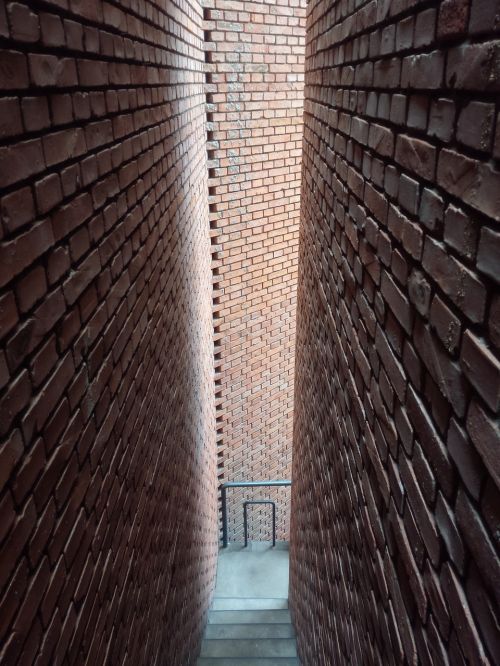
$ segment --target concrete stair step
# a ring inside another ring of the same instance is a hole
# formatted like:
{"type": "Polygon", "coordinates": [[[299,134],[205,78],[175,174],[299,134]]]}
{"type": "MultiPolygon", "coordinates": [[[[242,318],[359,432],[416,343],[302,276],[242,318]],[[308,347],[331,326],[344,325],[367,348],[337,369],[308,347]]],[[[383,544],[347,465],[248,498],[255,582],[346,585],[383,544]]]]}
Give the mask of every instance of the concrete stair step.
{"type": "Polygon", "coordinates": [[[254,657],[277,658],[297,657],[295,638],[279,638],[263,639],[259,638],[257,639],[215,639],[203,641],[200,657],[244,658],[254,657]]]}
{"type": "Polygon", "coordinates": [[[300,666],[299,660],[295,657],[275,657],[270,659],[255,657],[251,657],[243,659],[235,659],[232,657],[227,658],[223,657],[200,657],[197,662],[197,666],[300,666]]]}
{"type": "Polygon", "coordinates": [[[291,617],[288,609],[279,609],[277,610],[231,610],[209,611],[208,624],[284,624],[291,623],[291,617]]]}
{"type": "Polygon", "coordinates": [[[292,624],[259,624],[211,624],[207,625],[205,636],[206,639],[231,639],[246,638],[250,639],[255,638],[292,638],[296,635],[292,624]]]}
{"type": "Polygon", "coordinates": [[[223,657],[200,657],[197,662],[197,666],[300,666],[299,660],[295,657],[283,657],[285,658],[275,657],[270,659],[255,657],[251,657],[244,659],[235,659],[232,657],[227,658],[223,657]]]}
{"type": "Polygon", "coordinates": [[[218,597],[213,600],[212,610],[216,611],[229,610],[269,610],[288,609],[288,599],[284,598],[266,598],[256,597],[252,598],[242,597],[218,597]]]}

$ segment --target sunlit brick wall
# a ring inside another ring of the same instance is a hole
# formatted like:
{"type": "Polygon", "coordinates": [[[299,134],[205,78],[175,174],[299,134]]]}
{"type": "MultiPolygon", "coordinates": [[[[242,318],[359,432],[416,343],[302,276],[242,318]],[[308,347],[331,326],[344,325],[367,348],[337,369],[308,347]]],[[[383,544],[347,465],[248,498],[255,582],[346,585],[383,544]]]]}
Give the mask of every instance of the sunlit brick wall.
{"type": "MultiPolygon", "coordinates": [[[[253,2],[228,0],[208,0],[204,2],[207,62],[209,185],[214,281],[214,321],[216,345],[217,391],[217,426],[220,478],[224,480],[254,480],[289,477],[291,472],[291,452],[297,259],[302,133],[305,0],[265,0],[253,2]]],[[[256,493],[229,491],[230,539],[242,539],[242,502],[245,497],[270,497],[278,500],[279,538],[288,538],[289,490],[273,491],[264,489],[256,493]]],[[[252,539],[270,538],[270,510],[252,508],[250,524],[252,539]]]]}
{"type": "Polygon", "coordinates": [[[207,189],[202,11],[197,2],[115,2],[61,0],[28,3],[0,3],[0,532],[0,664],[26,664],[194,664],[211,594],[217,543],[211,282],[207,189]]]}
{"type": "Polygon", "coordinates": [[[291,597],[302,663],[307,666],[389,664],[498,664],[500,660],[499,626],[500,396],[500,130],[499,107],[500,77],[499,4],[494,0],[446,0],[442,3],[388,0],[352,3],[314,0],[309,3],[307,20],[303,189],[299,269],[292,516],[291,597]]]}

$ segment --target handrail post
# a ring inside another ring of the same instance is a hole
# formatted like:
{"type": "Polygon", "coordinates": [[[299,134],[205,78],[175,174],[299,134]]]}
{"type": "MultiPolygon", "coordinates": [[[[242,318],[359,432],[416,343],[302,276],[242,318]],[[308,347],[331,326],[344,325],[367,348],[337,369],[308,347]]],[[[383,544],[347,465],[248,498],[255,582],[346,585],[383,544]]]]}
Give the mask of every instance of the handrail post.
{"type": "MultiPolygon", "coordinates": [[[[227,506],[227,489],[232,488],[249,487],[253,488],[258,487],[276,487],[291,486],[291,480],[271,480],[269,481],[226,482],[221,485],[221,501],[222,523],[222,542],[223,548],[227,548],[228,544],[227,506]]],[[[276,537],[276,531],[275,527],[276,523],[275,512],[275,507],[274,505],[273,516],[274,528],[273,545],[275,545],[276,537]]]]}
{"type": "Polygon", "coordinates": [[[276,545],[276,506],[275,502],[272,502],[272,506],[273,524],[273,547],[277,546],[276,545]]]}
{"type": "Polygon", "coordinates": [[[248,545],[247,521],[247,511],[248,503],[250,502],[245,502],[243,503],[244,511],[244,547],[246,548],[248,545]]]}
{"type": "Polygon", "coordinates": [[[221,490],[221,498],[222,520],[222,532],[223,548],[226,548],[228,544],[228,537],[227,514],[227,500],[226,496],[227,488],[223,483],[221,490]]]}

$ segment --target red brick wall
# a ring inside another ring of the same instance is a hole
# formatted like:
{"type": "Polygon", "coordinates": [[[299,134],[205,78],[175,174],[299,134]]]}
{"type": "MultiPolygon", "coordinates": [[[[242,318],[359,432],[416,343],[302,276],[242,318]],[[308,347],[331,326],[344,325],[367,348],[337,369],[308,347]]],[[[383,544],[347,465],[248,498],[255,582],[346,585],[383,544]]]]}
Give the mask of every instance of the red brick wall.
{"type": "Polygon", "coordinates": [[[115,2],[60,0],[48,2],[0,4],[0,185],[1,189],[0,256],[0,663],[4,664],[119,664],[193,664],[210,599],[217,543],[211,292],[205,136],[205,111],[202,12],[197,2],[115,2]]]}
{"type": "MultiPolygon", "coordinates": [[[[207,66],[210,212],[214,278],[214,323],[216,344],[219,474],[221,480],[252,480],[289,477],[291,472],[291,454],[296,287],[301,155],[305,0],[261,0],[254,2],[227,0],[211,0],[205,2],[207,66]]],[[[288,538],[289,490],[255,492],[254,497],[272,497],[278,500],[279,537],[288,538]]],[[[242,539],[242,500],[249,492],[230,491],[230,539],[242,539]]],[[[270,538],[270,511],[253,508],[251,512],[252,537],[257,539],[270,538]]]]}
{"type": "Polygon", "coordinates": [[[500,588],[499,540],[500,264],[500,159],[498,2],[491,0],[447,0],[441,3],[388,0],[352,3],[311,0],[307,17],[304,155],[298,304],[292,517],[291,594],[302,662],[308,666],[354,664],[492,664],[500,662],[498,595],[500,588]]]}

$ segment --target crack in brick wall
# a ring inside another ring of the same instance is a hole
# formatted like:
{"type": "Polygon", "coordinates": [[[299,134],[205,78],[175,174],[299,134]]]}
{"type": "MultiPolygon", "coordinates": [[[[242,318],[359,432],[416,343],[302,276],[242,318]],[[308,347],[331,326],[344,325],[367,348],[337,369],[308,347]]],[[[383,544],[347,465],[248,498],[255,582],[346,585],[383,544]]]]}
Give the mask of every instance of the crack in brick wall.
{"type": "MultiPolygon", "coordinates": [[[[304,0],[266,0],[254,2],[230,0],[205,0],[205,47],[207,54],[207,91],[210,209],[214,278],[214,319],[216,350],[219,475],[221,481],[289,478],[291,470],[294,350],[303,94],[304,0]]],[[[229,539],[242,541],[242,501],[250,497],[270,497],[278,501],[278,537],[289,538],[289,489],[264,489],[257,491],[229,491],[229,539]]],[[[252,508],[249,522],[252,539],[270,539],[271,510],[252,508]]]]}
{"type": "Polygon", "coordinates": [[[0,663],[5,664],[192,664],[197,656],[211,595],[217,548],[216,491],[210,255],[208,227],[202,10],[197,2],[115,2],[59,0],[0,4],[0,211],[0,516],[0,663]]]}
{"type": "Polygon", "coordinates": [[[335,2],[314,0],[308,4],[307,26],[302,206],[299,270],[292,509],[291,602],[302,663],[312,666],[354,664],[492,664],[500,662],[498,595],[500,588],[499,532],[500,276],[500,222],[499,3],[480,0],[335,2]]]}

